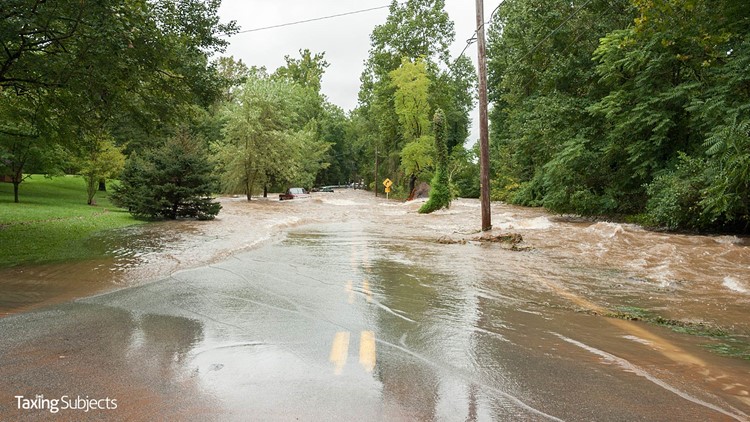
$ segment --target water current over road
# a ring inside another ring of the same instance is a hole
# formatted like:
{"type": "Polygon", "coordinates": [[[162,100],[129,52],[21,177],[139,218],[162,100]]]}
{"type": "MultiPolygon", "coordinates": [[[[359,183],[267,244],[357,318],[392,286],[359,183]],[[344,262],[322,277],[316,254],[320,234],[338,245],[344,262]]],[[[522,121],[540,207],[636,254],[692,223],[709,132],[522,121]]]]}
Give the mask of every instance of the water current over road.
{"type": "Polygon", "coordinates": [[[54,418],[48,409],[18,410],[15,396],[117,398],[117,410],[61,411],[63,418],[133,420],[659,420],[750,420],[750,360],[722,356],[708,349],[741,348],[750,341],[750,248],[744,238],[654,234],[630,225],[585,222],[553,216],[541,211],[493,204],[494,234],[515,232],[525,239],[518,247],[477,241],[479,202],[459,199],[451,208],[428,216],[417,215],[418,205],[374,199],[365,192],[318,193],[310,200],[250,203],[227,200],[219,221],[144,226],[94,241],[113,251],[114,258],[98,262],[6,270],[0,275],[0,302],[9,316],[0,319],[0,420],[54,418]]]}

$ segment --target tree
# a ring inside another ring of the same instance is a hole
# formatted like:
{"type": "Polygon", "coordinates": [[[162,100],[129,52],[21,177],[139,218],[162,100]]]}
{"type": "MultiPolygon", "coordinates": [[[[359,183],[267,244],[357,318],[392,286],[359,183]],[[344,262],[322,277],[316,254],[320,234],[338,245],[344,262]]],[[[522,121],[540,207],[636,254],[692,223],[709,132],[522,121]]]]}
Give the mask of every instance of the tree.
{"type": "Polygon", "coordinates": [[[391,83],[395,90],[394,106],[401,126],[402,135],[406,142],[414,141],[429,131],[429,112],[428,93],[430,82],[423,59],[417,59],[413,62],[404,56],[399,68],[390,72],[391,83]]]}
{"type": "Polygon", "coordinates": [[[409,179],[408,190],[410,199],[413,194],[417,178],[431,160],[430,156],[425,154],[432,150],[428,146],[433,142],[430,135],[428,94],[430,82],[424,60],[417,58],[414,62],[404,57],[399,68],[390,72],[391,85],[395,88],[394,107],[399,120],[402,138],[405,142],[401,152],[401,167],[406,173],[409,179]]]}
{"type": "Polygon", "coordinates": [[[116,138],[119,146],[129,141],[128,150],[136,150],[162,138],[178,125],[185,107],[191,104],[206,106],[218,99],[225,82],[207,58],[229,44],[221,35],[236,32],[236,24],[220,24],[217,16],[219,0],[101,1],[80,3],[13,0],[3,3],[0,22],[0,110],[4,126],[13,133],[0,141],[0,153],[11,161],[20,175],[28,161],[25,157],[29,151],[39,151],[43,155],[58,144],[75,151],[86,139],[79,134],[103,127],[116,138]]]}
{"type": "Polygon", "coordinates": [[[435,135],[436,169],[432,182],[429,200],[419,209],[419,213],[431,213],[439,209],[449,207],[452,199],[449,185],[448,174],[448,153],[446,143],[445,113],[440,109],[434,115],[433,123],[435,135]]]}
{"type": "MultiPolygon", "coordinates": [[[[375,27],[371,35],[371,49],[362,74],[357,116],[363,120],[358,126],[367,131],[360,139],[368,139],[362,150],[362,162],[370,162],[376,156],[385,172],[399,184],[403,182],[397,172],[401,165],[402,151],[408,142],[415,140],[428,132],[429,117],[436,108],[428,93],[426,119],[418,124],[420,135],[414,136],[412,131],[408,139],[404,137],[403,115],[399,116],[396,106],[397,85],[393,83],[391,73],[401,67],[404,59],[412,63],[421,61],[430,81],[435,80],[440,66],[449,67],[450,57],[448,47],[455,37],[453,24],[444,9],[444,0],[409,0],[403,3],[392,1],[386,22],[375,27]]],[[[409,182],[414,183],[414,175],[408,175],[409,182]]],[[[373,172],[367,171],[368,178],[373,172]]]]}
{"type": "Polygon", "coordinates": [[[491,101],[495,104],[491,115],[494,179],[493,196],[526,205],[541,205],[558,212],[592,215],[634,215],[645,223],[675,228],[748,230],[750,218],[746,148],[748,135],[745,122],[750,121],[750,78],[746,70],[750,64],[750,11],[742,1],[612,0],[506,0],[498,11],[490,31],[489,64],[491,101]]]}
{"type": "Polygon", "coordinates": [[[627,0],[603,1],[509,0],[498,9],[489,31],[488,62],[490,100],[493,104],[490,117],[492,130],[491,135],[493,197],[526,205],[542,205],[559,212],[601,213],[615,212],[619,206],[634,203],[622,189],[621,196],[608,187],[617,180],[627,180],[624,174],[617,174],[618,158],[605,151],[599,141],[608,135],[608,129],[600,116],[592,114],[589,109],[604,94],[592,58],[601,38],[614,30],[627,26],[635,16],[627,0]]]}
{"type": "Polygon", "coordinates": [[[425,174],[434,167],[435,145],[435,137],[431,135],[425,135],[406,144],[401,151],[401,168],[409,177],[409,200],[413,199],[416,182],[418,178],[425,174]]]}
{"type": "Polygon", "coordinates": [[[174,219],[186,217],[202,219],[213,219],[221,209],[221,204],[213,202],[212,193],[216,191],[218,181],[206,150],[194,137],[185,131],[180,131],[177,135],[167,141],[164,145],[143,154],[133,154],[127,161],[121,177],[121,184],[114,187],[112,199],[117,205],[127,209],[135,216],[141,218],[161,218],[174,219]]]}
{"type": "Polygon", "coordinates": [[[275,77],[296,83],[303,87],[308,88],[319,94],[321,88],[322,78],[329,64],[325,59],[325,53],[317,53],[313,54],[309,49],[300,49],[299,53],[302,58],[298,59],[293,58],[288,55],[284,57],[286,65],[278,68],[274,74],[275,77]]]}
{"type": "Polygon", "coordinates": [[[86,136],[86,142],[83,146],[81,152],[79,173],[83,176],[87,189],[87,205],[93,205],[98,186],[102,180],[115,177],[122,171],[125,163],[125,158],[120,149],[114,143],[114,139],[104,133],[100,132],[90,134],[86,136]]]}
{"type": "Polygon", "coordinates": [[[254,76],[250,78],[237,94],[238,100],[227,107],[227,121],[224,131],[224,139],[215,146],[217,150],[216,157],[220,164],[222,176],[222,191],[229,193],[244,193],[249,201],[256,186],[265,186],[272,181],[279,183],[312,183],[319,170],[329,165],[323,158],[331,145],[319,138],[317,124],[313,119],[305,117],[311,107],[317,107],[317,103],[310,99],[311,91],[296,84],[274,78],[254,76]]]}

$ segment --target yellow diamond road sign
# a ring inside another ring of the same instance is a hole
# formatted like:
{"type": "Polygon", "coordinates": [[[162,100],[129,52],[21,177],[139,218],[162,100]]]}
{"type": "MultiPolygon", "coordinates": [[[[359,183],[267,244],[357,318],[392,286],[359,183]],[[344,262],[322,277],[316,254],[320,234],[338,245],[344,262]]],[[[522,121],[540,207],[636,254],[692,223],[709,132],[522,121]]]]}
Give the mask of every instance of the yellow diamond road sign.
{"type": "Polygon", "coordinates": [[[391,180],[387,178],[383,181],[383,185],[387,188],[390,188],[392,185],[393,184],[391,180]]]}

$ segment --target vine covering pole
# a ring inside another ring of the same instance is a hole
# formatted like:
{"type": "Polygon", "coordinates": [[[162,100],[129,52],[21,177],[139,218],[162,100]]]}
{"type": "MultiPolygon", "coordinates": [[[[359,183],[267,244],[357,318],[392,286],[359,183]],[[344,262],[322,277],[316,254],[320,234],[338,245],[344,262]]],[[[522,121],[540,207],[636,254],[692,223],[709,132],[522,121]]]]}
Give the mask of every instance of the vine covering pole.
{"type": "Polygon", "coordinates": [[[491,221],[490,200],[489,173],[489,154],[487,85],[486,47],[485,42],[484,17],[484,11],[483,0],[476,0],[476,14],[477,30],[476,35],[477,39],[479,86],[479,118],[480,140],[480,171],[481,175],[480,186],[481,209],[482,219],[482,231],[489,231],[492,227],[491,221]]]}

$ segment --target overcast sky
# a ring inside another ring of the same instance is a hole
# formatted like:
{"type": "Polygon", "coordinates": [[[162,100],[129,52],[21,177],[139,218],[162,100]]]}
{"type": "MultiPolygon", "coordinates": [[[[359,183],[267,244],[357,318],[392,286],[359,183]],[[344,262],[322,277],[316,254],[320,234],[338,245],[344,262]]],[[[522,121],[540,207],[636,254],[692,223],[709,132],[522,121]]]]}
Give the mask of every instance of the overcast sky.
{"type": "MultiPolygon", "coordinates": [[[[284,55],[299,57],[298,50],[307,48],[314,52],[325,52],[325,58],[330,64],[323,78],[322,90],[331,102],[349,111],[356,106],[360,82],[359,78],[370,47],[369,36],[375,26],[384,23],[388,14],[388,8],[367,12],[308,23],[234,35],[225,54],[240,59],[249,66],[266,66],[270,73],[284,64],[284,55]]],[[[329,0],[223,0],[220,12],[222,21],[236,20],[241,30],[245,30],[298,21],[388,5],[390,0],[361,0],[355,1],[329,0]]],[[[475,28],[475,0],[446,0],[446,10],[454,23],[456,39],[451,49],[454,58],[462,51],[475,28]]],[[[485,0],[485,19],[489,20],[489,14],[497,5],[498,1],[485,0]]],[[[465,54],[476,63],[476,44],[467,49],[465,54]]],[[[474,124],[467,144],[473,144],[479,136],[474,124]]],[[[472,113],[472,121],[476,121],[478,113],[475,109],[472,113]]]]}

